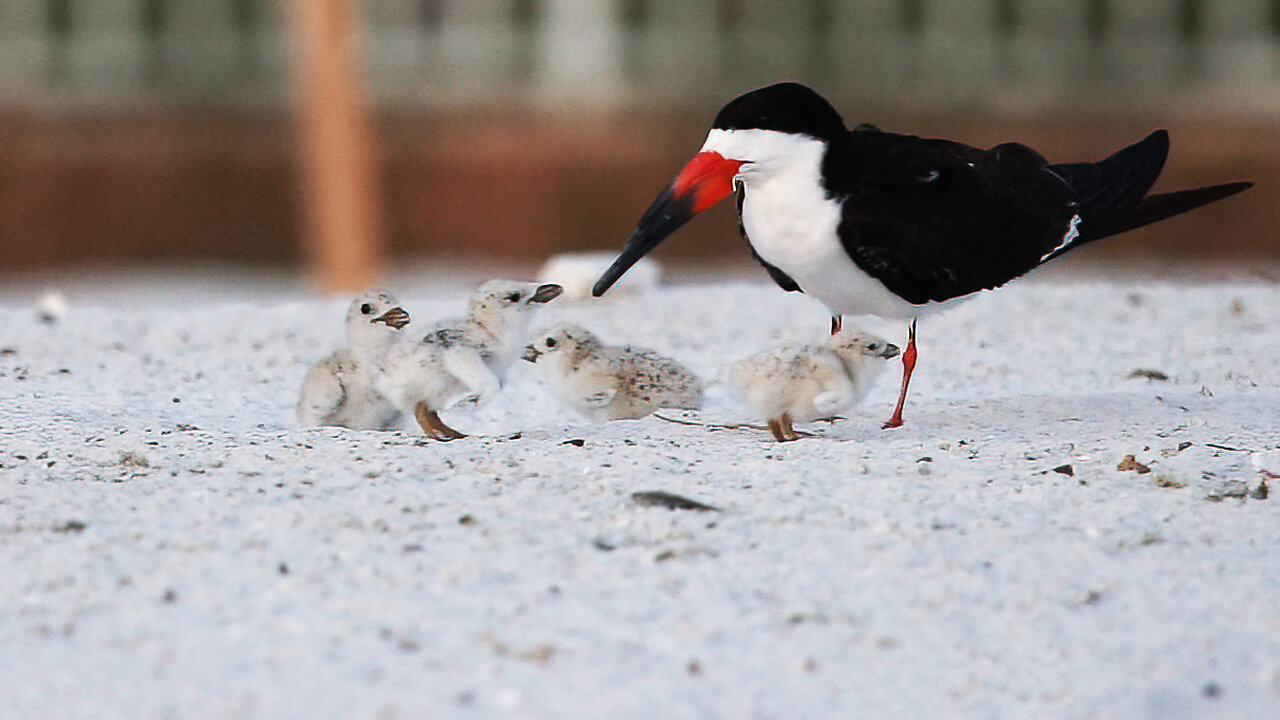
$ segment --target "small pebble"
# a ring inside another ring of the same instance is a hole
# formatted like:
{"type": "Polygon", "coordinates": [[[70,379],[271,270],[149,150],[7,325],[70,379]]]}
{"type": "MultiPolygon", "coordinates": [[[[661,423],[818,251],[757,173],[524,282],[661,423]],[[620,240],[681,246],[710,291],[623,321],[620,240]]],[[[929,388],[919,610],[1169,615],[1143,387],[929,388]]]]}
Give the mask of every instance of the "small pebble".
{"type": "Polygon", "coordinates": [[[1265,500],[1269,498],[1269,487],[1267,483],[1266,478],[1262,478],[1256,488],[1249,495],[1252,499],[1265,500]]]}
{"type": "Polygon", "coordinates": [[[1151,468],[1143,463],[1137,461],[1135,456],[1131,454],[1124,457],[1117,466],[1117,471],[1133,471],[1139,474],[1143,474],[1151,472],[1151,468]]]}

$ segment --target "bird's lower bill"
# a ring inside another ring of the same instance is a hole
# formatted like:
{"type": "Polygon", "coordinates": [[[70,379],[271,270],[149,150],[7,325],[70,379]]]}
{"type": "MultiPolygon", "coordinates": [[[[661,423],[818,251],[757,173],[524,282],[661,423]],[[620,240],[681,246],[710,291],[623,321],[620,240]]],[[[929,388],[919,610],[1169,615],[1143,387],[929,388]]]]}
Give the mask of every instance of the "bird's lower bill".
{"type": "Polygon", "coordinates": [[[733,190],[733,179],[743,165],[742,161],[726,159],[717,152],[699,152],[657,197],[642,216],[626,246],[593,287],[592,296],[600,297],[628,270],[646,254],[696,215],[730,194],[733,190]]]}

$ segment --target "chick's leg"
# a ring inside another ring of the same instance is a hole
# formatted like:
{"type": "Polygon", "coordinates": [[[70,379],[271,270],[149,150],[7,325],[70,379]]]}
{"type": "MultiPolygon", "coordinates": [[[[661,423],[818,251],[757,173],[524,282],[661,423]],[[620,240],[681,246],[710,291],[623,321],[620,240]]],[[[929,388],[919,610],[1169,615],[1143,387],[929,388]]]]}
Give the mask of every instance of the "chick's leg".
{"type": "Polygon", "coordinates": [[[784,441],[792,441],[798,439],[798,435],[792,424],[792,419],[789,413],[785,413],[781,416],[780,420],[785,436],[784,441]]]}
{"type": "Polygon", "coordinates": [[[782,423],[780,419],[769,418],[768,425],[770,431],[778,442],[783,442],[788,440],[788,439],[783,429],[782,423]]]}
{"type": "Polygon", "coordinates": [[[414,417],[427,436],[440,441],[449,441],[466,437],[466,435],[457,431],[445,424],[435,411],[430,408],[425,401],[416,404],[414,408],[414,417]]]}

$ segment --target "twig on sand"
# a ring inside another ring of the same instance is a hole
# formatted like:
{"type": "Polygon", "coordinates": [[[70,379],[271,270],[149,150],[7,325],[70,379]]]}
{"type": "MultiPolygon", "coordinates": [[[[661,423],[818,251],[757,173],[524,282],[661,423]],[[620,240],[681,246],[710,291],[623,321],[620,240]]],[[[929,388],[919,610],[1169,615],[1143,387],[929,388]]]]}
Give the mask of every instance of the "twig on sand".
{"type": "Polygon", "coordinates": [[[714,429],[726,429],[730,430],[745,429],[750,429],[768,431],[768,427],[747,423],[729,423],[725,424],[717,423],[711,423],[667,416],[658,412],[654,412],[654,417],[670,423],[714,429]]]}
{"type": "MultiPolygon", "coordinates": [[[[655,412],[654,416],[667,422],[684,425],[702,427],[712,430],[733,430],[748,429],[769,432],[769,427],[748,423],[713,423],[690,420],[682,418],[671,417],[655,412]]],[[[796,433],[801,436],[812,437],[813,433],[797,430],[796,433]]]]}

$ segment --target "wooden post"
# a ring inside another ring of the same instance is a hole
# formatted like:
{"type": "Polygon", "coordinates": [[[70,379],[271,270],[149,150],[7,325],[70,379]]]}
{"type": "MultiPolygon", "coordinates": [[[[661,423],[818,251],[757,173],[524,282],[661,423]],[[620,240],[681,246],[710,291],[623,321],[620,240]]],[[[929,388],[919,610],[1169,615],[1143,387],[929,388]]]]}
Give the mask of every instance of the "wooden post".
{"type": "Polygon", "coordinates": [[[294,0],[292,4],[297,42],[296,73],[304,221],[304,235],[309,273],[324,289],[351,292],[366,288],[378,276],[381,250],[379,209],[375,189],[375,153],[370,109],[358,59],[355,3],[350,0],[294,0]]]}

